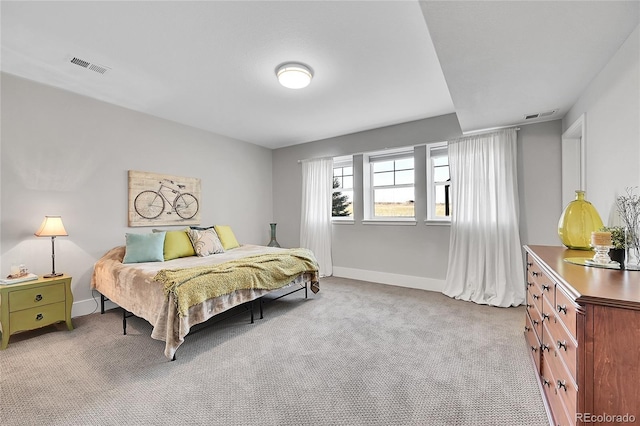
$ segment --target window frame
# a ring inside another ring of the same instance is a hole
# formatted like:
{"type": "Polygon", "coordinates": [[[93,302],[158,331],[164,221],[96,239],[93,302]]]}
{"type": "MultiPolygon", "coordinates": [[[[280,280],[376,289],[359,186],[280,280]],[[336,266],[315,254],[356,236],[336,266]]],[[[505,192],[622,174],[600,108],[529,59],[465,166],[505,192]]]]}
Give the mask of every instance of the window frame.
{"type": "MultiPolygon", "coordinates": [[[[435,168],[440,166],[435,166],[433,163],[433,159],[437,157],[441,157],[441,155],[433,155],[437,151],[442,151],[444,147],[447,152],[447,165],[450,167],[448,155],[448,142],[444,141],[445,142],[439,142],[427,144],[426,147],[427,197],[427,217],[426,222],[433,224],[451,224],[451,211],[448,217],[436,216],[436,188],[441,186],[445,187],[445,193],[448,193],[449,197],[451,196],[451,179],[450,168],[449,169],[449,180],[445,182],[435,182],[435,168]],[[447,191],[447,187],[450,189],[447,191]]],[[[452,204],[451,209],[454,208],[452,204]]],[[[453,205],[451,198],[450,201],[453,205]]]]}
{"type": "MultiPolygon", "coordinates": [[[[336,168],[340,168],[351,167],[352,175],[346,175],[352,177],[352,187],[346,189],[346,190],[351,192],[351,215],[347,216],[331,216],[332,221],[345,221],[350,222],[354,221],[354,210],[355,182],[355,172],[353,162],[353,156],[342,156],[333,158],[332,174],[332,187],[333,185],[333,172],[336,168]]],[[[332,188],[332,194],[336,192],[344,192],[345,188],[343,187],[339,187],[337,188],[332,188]]],[[[342,176],[344,179],[344,172],[342,176]]]]}
{"type": "Polygon", "coordinates": [[[366,165],[368,170],[363,173],[364,177],[364,186],[365,220],[371,223],[378,222],[392,221],[405,222],[415,222],[416,213],[415,206],[415,198],[416,182],[415,171],[416,167],[415,162],[415,146],[392,149],[379,152],[371,152],[366,155],[366,165]],[[375,189],[409,188],[413,187],[414,194],[413,198],[414,204],[413,216],[375,216],[375,189]],[[394,185],[390,185],[374,186],[374,164],[386,161],[394,161],[394,185]],[[395,173],[404,170],[412,170],[413,174],[413,183],[409,184],[395,184],[395,173]],[[413,168],[409,169],[395,170],[395,161],[409,158],[413,159],[413,168]]]}

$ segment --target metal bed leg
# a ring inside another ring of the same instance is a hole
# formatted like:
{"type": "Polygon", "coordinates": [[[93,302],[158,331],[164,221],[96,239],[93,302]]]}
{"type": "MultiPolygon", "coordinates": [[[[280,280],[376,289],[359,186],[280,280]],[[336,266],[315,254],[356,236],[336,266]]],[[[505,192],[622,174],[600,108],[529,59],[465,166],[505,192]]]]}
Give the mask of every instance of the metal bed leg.
{"type": "Polygon", "coordinates": [[[259,302],[260,315],[260,319],[263,319],[263,306],[264,302],[262,297],[260,297],[259,302]]]}
{"type": "Polygon", "coordinates": [[[305,283],[305,299],[309,298],[308,297],[308,287],[306,281],[305,283]]]}
{"type": "Polygon", "coordinates": [[[126,335],[126,324],[127,326],[126,320],[127,316],[126,315],[126,311],[123,307],[122,309],[123,315],[123,335],[126,335]]]}
{"type": "Polygon", "coordinates": [[[101,294],[100,293],[100,298],[101,314],[104,314],[105,312],[105,296],[101,294]]]}
{"type": "Polygon", "coordinates": [[[250,304],[251,319],[250,323],[253,324],[254,322],[254,301],[252,300],[250,304]]]}

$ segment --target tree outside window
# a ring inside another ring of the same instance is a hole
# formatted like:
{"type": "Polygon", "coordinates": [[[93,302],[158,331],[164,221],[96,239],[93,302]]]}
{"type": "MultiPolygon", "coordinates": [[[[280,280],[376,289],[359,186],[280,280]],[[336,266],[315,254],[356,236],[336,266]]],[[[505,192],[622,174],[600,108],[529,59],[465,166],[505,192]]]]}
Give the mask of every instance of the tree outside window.
{"type": "Polygon", "coordinates": [[[353,197],[353,167],[350,165],[339,165],[333,168],[333,186],[332,209],[332,217],[351,217],[353,214],[353,205],[352,201],[353,197]]]}

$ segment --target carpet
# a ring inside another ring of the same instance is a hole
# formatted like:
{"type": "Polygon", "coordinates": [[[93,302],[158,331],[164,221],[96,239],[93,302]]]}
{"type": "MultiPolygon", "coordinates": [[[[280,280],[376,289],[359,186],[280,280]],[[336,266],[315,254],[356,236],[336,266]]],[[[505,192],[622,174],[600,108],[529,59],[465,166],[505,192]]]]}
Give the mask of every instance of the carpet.
{"type": "Polygon", "coordinates": [[[122,335],[120,309],[74,318],[74,331],[67,331],[64,324],[11,336],[8,348],[0,353],[0,422],[4,425],[254,425],[548,425],[548,421],[522,332],[525,318],[524,308],[497,308],[454,300],[438,293],[332,277],[321,279],[321,291],[305,300],[301,291],[265,305],[265,318],[250,325],[247,312],[190,333],[172,363],[163,356],[164,343],[150,338],[151,326],[140,318],[128,318],[128,335],[122,335]]]}

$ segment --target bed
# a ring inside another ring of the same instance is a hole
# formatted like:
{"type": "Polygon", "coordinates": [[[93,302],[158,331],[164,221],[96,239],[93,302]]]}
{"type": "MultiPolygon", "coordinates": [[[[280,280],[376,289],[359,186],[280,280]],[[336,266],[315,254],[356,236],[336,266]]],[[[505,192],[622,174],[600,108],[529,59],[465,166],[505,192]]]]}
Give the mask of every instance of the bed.
{"type": "Polygon", "coordinates": [[[256,301],[269,293],[293,286],[295,291],[310,288],[315,294],[319,289],[318,268],[312,253],[308,251],[313,262],[306,262],[302,272],[283,281],[282,273],[271,279],[262,274],[257,259],[268,259],[269,265],[283,258],[291,258],[295,249],[286,249],[253,245],[243,245],[226,252],[203,257],[193,256],[179,258],[162,262],[124,263],[125,246],[116,247],[110,250],[95,263],[90,286],[108,299],[130,313],[148,321],[153,327],[151,337],[165,342],[164,355],[171,360],[175,359],[175,353],[192,327],[234,307],[256,301]],[[237,269],[238,265],[246,265],[244,272],[252,275],[244,275],[238,284],[225,284],[230,290],[214,290],[220,284],[220,270],[237,269]],[[187,298],[181,291],[188,287],[197,287],[205,295],[197,295],[205,300],[187,298]],[[187,284],[175,280],[171,274],[186,274],[194,279],[187,284]],[[209,276],[209,270],[216,272],[209,276]],[[191,285],[197,279],[199,283],[191,285]]]}

